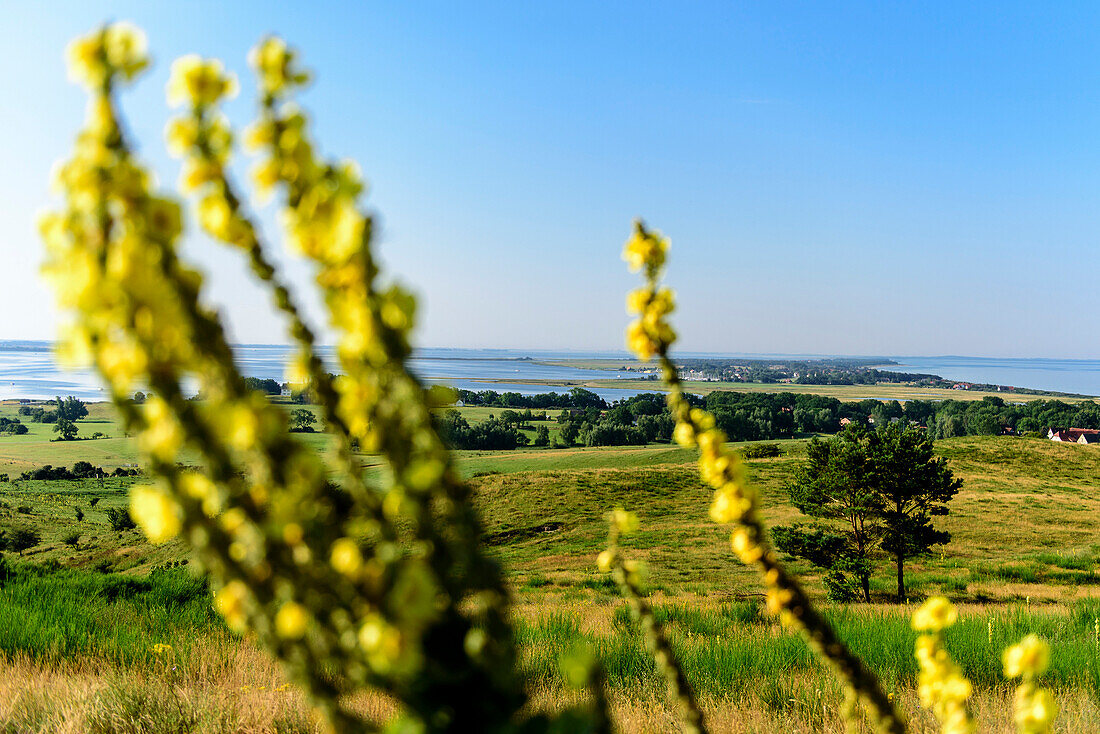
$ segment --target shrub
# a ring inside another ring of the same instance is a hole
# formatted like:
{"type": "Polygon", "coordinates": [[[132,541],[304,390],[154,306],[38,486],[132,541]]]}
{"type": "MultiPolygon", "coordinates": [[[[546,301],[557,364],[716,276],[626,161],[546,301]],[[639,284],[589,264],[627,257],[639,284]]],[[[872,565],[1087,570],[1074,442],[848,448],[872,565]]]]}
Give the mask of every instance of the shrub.
{"type": "Polygon", "coordinates": [[[12,550],[22,555],[22,551],[32,548],[40,543],[40,536],[37,531],[27,528],[21,528],[15,530],[7,537],[6,546],[8,550],[12,550]]]}
{"type": "Polygon", "coordinates": [[[741,455],[745,458],[768,458],[777,457],[781,455],[780,447],[774,443],[755,443],[746,445],[740,448],[741,455]]]}
{"type": "Polygon", "coordinates": [[[130,513],[124,509],[114,508],[108,508],[105,512],[107,519],[111,529],[117,532],[121,532],[136,529],[136,524],[130,513]]]}
{"type": "Polygon", "coordinates": [[[79,543],[80,533],[70,533],[63,538],[64,543],[69,546],[75,546],[79,543]]]}

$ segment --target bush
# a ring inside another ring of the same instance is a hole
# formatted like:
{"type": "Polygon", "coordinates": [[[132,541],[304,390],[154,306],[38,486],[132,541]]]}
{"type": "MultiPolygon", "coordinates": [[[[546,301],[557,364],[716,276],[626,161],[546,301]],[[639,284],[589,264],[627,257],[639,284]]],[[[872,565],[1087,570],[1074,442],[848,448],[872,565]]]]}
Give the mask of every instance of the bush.
{"type": "Polygon", "coordinates": [[[77,545],[79,541],[80,535],[79,533],[72,533],[64,536],[63,542],[67,545],[71,547],[77,545]]]}
{"type": "Polygon", "coordinates": [[[740,452],[744,458],[770,458],[780,456],[782,452],[777,444],[773,443],[755,443],[741,447],[740,452]]]}
{"type": "Polygon", "coordinates": [[[128,511],[116,508],[108,508],[105,512],[111,529],[117,532],[121,532],[136,529],[136,524],[128,511]]]}
{"type": "Polygon", "coordinates": [[[8,550],[12,550],[22,555],[23,551],[34,547],[40,543],[40,536],[36,530],[25,528],[21,528],[14,531],[7,537],[6,546],[8,550]]]}

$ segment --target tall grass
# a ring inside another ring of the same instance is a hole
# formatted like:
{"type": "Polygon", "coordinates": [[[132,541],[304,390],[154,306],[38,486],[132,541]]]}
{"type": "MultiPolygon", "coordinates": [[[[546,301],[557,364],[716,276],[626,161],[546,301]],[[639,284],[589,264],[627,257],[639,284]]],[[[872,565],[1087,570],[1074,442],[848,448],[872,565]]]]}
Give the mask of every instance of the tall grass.
{"type": "MultiPolygon", "coordinates": [[[[777,693],[765,685],[769,681],[809,678],[824,691],[833,691],[831,679],[799,638],[760,616],[754,604],[736,603],[707,608],[674,604],[656,606],[656,616],[672,630],[673,645],[692,684],[701,695],[719,697],[750,695],[761,700],[777,693]]],[[[1000,689],[1007,685],[1001,670],[1001,650],[1033,632],[1052,642],[1052,665],[1044,680],[1058,689],[1080,689],[1100,696],[1100,640],[1095,629],[1100,613],[1099,601],[1084,601],[1067,608],[972,607],[946,636],[949,649],[979,688],[1000,689]]],[[[636,626],[627,613],[615,611],[605,629],[584,632],[576,619],[559,612],[521,624],[518,633],[525,664],[536,681],[551,686],[565,686],[556,666],[561,654],[579,645],[587,645],[605,664],[612,690],[637,694],[660,692],[663,682],[644,650],[636,626]]],[[[840,606],[827,609],[827,616],[842,639],[876,671],[890,690],[914,687],[917,669],[913,653],[916,634],[910,627],[908,608],[840,606]]]]}
{"type": "Polygon", "coordinates": [[[181,569],[158,570],[143,578],[29,564],[8,564],[0,561],[0,652],[10,656],[22,654],[45,663],[90,655],[109,663],[131,666],[150,665],[162,660],[165,654],[152,651],[155,644],[171,644],[173,656],[186,656],[199,637],[229,637],[229,633],[211,607],[211,596],[206,582],[181,569]]]}

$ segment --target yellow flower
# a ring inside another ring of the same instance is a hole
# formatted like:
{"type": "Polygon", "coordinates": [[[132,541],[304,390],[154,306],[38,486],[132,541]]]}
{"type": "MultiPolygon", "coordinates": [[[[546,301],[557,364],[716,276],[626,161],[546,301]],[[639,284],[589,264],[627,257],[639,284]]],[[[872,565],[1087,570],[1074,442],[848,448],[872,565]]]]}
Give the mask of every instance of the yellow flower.
{"type": "Polygon", "coordinates": [[[171,645],[163,643],[157,643],[152,646],[152,650],[154,654],[158,655],[162,655],[172,653],[173,649],[171,645]]]}
{"type": "Polygon", "coordinates": [[[155,544],[166,542],[177,535],[182,527],[180,506],[164,491],[154,486],[136,486],[131,492],[130,513],[143,530],[150,541],[155,544]]]}
{"type": "Polygon", "coordinates": [[[167,199],[152,197],[148,202],[145,212],[145,221],[150,234],[155,239],[166,242],[172,241],[180,234],[182,226],[181,210],[179,204],[167,199]]]}
{"type": "Polygon", "coordinates": [[[104,40],[105,52],[108,63],[126,79],[132,78],[148,65],[147,44],[145,33],[131,23],[124,21],[114,23],[106,28],[104,34],[104,40]]]}
{"type": "Polygon", "coordinates": [[[1048,668],[1050,655],[1049,645],[1034,634],[1029,634],[1019,643],[1006,649],[1003,655],[1004,672],[1006,677],[1013,678],[1023,675],[1031,676],[1040,675],[1048,668]]]}
{"type": "Polygon", "coordinates": [[[66,56],[69,79],[75,83],[82,84],[90,89],[102,86],[109,73],[109,69],[106,52],[103,42],[103,34],[99,30],[89,35],[75,39],[69,43],[66,49],[66,56]]]}
{"type": "Polygon", "coordinates": [[[639,522],[636,514],[624,510],[620,508],[616,508],[611,514],[612,521],[618,530],[623,535],[628,535],[636,531],[639,525],[639,522]]]}
{"type": "Polygon", "coordinates": [[[238,90],[235,75],[226,72],[221,62],[216,59],[205,60],[194,53],[177,59],[172,65],[167,91],[169,105],[178,106],[188,102],[195,107],[212,105],[225,97],[233,98],[238,90]]]}
{"type": "Polygon", "coordinates": [[[745,528],[739,528],[731,534],[731,548],[739,557],[742,562],[747,565],[751,565],[760,560],[763,556],[763,550],[759,544],[750,534],[745,528]]]}
{"type": "Polygon", "coordinates": [[[198,140],[200,130],[198,121],[193,117],[187,116],[171,119],[165,129],[165,141],[170,154],[176,157],[181,157],[188,153],[198,140]]]}
{"type": "Polygon", "coordinates": [[[229,203],[221,191],[205,195],[199,202],[198,211],[199,220],[204,229],[213,236],[219,239],[226,239],[231,229],[234,215],[229,203]]]}
{"type": "Polygon", "coordinates": [[[247,586],[241,580],[233,580],[224,586],[215,594],[214,607],[223,617],[231,628],[237,631],[243,631],[247,622],[246,609],[250,593],[247,586]]]}
{"type": "Polygon", "coordinates": [[[310,620],[310,614],[302,605],[292,601],[288,601],[281,606],[275,617],[275,626],[276,634],[285,639],[294,640],[302,638],[305,634],[310,620]]]}
{"type": "Polygon", "coordinates": [[[710,516],[714,522],[722,524],[739,521],[751,508],[751,501],[743,494],[738,486],[733,484],[727,484],[715,492],[710,511],[710,516]]]}
{"type": "Polygon", "coordinates": [[[359,637],[360,646],[366,651],[368,663],[378,672],[385,672],[391,669],[398,659],[401,653],[402,643],[402,634],[377,613],[371,613],[366,619],[360,628],[359,637]]]}
{"type": "Polygon", "coordinates": [[[603,572],[607,572],[611,570],[612,565],[614,561],[614,553],[610,550],[603,550],[597,557],[596,563],[599,570],[603,572]]]}
{"type": "Polygon", "coordinates": [[[259,76],[261,87],[265,93],[276,93],[281,91],[289,84],[303,84],[307,79],[307,75],[292,68],[294,55],[283,40],[277,37],[267,37],[251,50],[248,57],[248,62],[259,76]]]}
{"type": "Polygon", "coordinates": [[[914,630],[919,631],[937,632],[955,624],[958,618],[958,612],[949,600],[941,596],[929,598],[912,616],[912,626],[914,630]]]}
{"type": "Polygon", "coordinates": [[[1042,688],[1027,696],[1017,701],[1015,713],[1015,720],[1022,734],[1043,734],[1048,731],[1050,725],[1058,713],[1058,707],[1050,690],[1042,688]]]}
{"type": "Polygon", "coordinates": [[[649,287],[641,287],[628,293],[626,309],[629,314],[642,314],[645,310],[653,294],[649,287]]]}
{"type": "Polygon", "coordinates": [[[681,421],[675,426],[673,437],[677,444],[684,448],[693,448],[696,444],[694,426],[690,423],[681,421]]]}
{"type": "Polygon", "coordinates": [[[648,362],[657,353],[659,346],[646,329],[642,320],[638,319],[629,325],[627,331],[627,346],[641,362],[648,362]]]}
{"type": "Polygon", "coordinates": [[[341,538],[334,542],[331,549],[330,562],[336,571],[346,576],[354,578],[359,572],[363,565],[363,558],[357,543],[349,538],[341,538]]]}
{"type": "Polygon", "coordinates": [[[624,247],[622,259],[626,260],[631,271],[637,271],[644,267],[650,270],[656,270],[663,266],[670,242],[658,232],[648,232],[640,222],[636,222],[634,232],[624,247]]]}

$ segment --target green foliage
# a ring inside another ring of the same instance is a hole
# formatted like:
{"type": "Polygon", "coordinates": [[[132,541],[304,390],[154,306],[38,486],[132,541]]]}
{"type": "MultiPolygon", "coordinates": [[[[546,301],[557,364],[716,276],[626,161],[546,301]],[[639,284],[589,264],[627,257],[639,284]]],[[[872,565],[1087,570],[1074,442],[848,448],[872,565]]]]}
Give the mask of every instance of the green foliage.
{"type": "Polygon", "coordinates": [[[53,431],[59,434],[59,440],[64,440],[66,441],[76,439],[78,428],[75,423],[62,416],[58,416],[53,428],[53,431]]]}
{"type": "Polygon", "coordinates": [[[74,422],[88,416],[88,410],[86,404],[82,401],[72,396],[62,399],[59,395],[55,400],[58,419],[64,419],[71,422],[74,422]]]}
{"type": "Polygon", "coordinates": [[[266,395],[279,395],[282,389],[280,383],[273,379],[268,378],[264,379],[255,377],[245,377],[244,380],[245,387],[250,390],[260,392],[266,395]]]}
{"type": "Polygon", "coordinates": [[[14,530],[7,535],[5,544],[7,550],[14,551],[21,555],[23,551],[37,546],[41,540],[39,533],[35,530],[28,528],[19,528],[14,530]]]}
{"type": "Polygon", "coordinates": [[[950,541],[950,533],[936,529],[931,518],[948,514],[947,504],[962,487],[942,458],[935,457],[933,442],[925,430],[888,422],[876,432],[854,427],[827,441],[814,439],[807,448],[807,461],[789,487],[791,501],[802,513],[829,523],[826,527],[796,525],[773,528],[777,548],[827,570],[826,585],[833,599],[847,600],[853,587],[847,575],[855,576],[865,601],[870,601],[870,577],[876,560],[884,554],[894,557],[897,574],[897,600],[904,600],[904,561],[950,541]]]}
{"type": "Polygon", "coordinates": [[[290,418],[290,428],[291,432],[311,433],[315,430],[314,426],[317,421],[316,417],[312,411],[302,408],[291,411],[290,418]]]}
{"type": "Polygon", "coordinates": [[[108,508],[105,512],[108,522],[112,530],[118,532],[122,532],[136,529],[136,524],[130,513],[124,509],[114,508],[108,508]]]}

